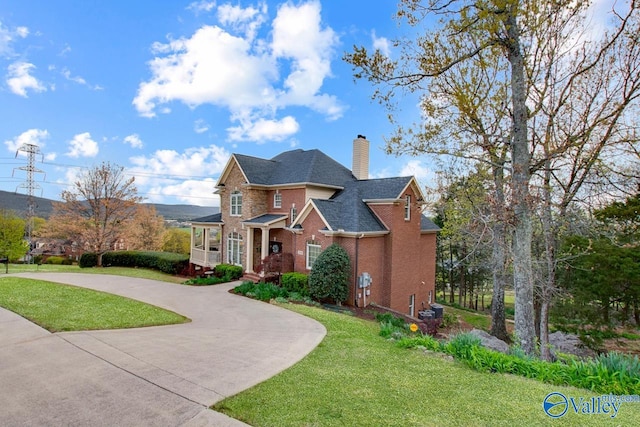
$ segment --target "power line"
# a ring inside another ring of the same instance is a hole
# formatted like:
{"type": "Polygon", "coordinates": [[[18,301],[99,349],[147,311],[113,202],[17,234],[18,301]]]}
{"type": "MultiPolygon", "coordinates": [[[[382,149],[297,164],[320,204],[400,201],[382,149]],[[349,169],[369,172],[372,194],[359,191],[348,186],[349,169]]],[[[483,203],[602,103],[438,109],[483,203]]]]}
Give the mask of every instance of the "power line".
{"type": "MultiPolygon", "coordinates": [[[[35,208],[34,191],[37,189],[41,189],[40,185],[35,182],[34,177],[35,173],[43,173],[45,172],[35,167],[36,154],[41,154],[39,147],[37,145],[25,143],[20,146],[16,152],[16,159],[20,151],[27,153],[28,160],[28,164],[14,169],[22,170],[27,172],[27,178],[26,182],[19,185],[18,188],[27,188],[28,202],[26,228],[26,236],[27,240],[31,246],[32,231],[34,226],[33,219],[35,215],[35,208]]],[[[31,257],[29,256],[28,262],[31,263],[31,257]]]]}

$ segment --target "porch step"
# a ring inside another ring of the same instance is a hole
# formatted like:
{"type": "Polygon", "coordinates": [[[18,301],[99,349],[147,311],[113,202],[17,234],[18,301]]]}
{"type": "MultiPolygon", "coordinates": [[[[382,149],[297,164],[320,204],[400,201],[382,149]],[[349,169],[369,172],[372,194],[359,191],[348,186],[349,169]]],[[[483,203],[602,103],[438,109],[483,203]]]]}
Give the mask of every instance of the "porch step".
{"type": "Polygon", "coordinates": [[[245,272],[241,279],[241,280],[246,281],[251,281],[255,283],[257,283],[261,281],[261,277],[256,273],[251,273],[245,272]]]}

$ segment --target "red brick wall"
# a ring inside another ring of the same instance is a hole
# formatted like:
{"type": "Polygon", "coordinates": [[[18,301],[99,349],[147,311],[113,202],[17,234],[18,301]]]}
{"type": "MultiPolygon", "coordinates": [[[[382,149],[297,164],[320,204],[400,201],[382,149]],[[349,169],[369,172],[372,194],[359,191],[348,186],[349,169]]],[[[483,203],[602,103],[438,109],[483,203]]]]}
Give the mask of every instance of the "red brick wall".
{"type": "Polygon", "coordinates": [[[294,264],[295,271],[307,274],[311,271],[306,268],[306,243],[311,240],[315,240],[319,244],[320,244],[323,250],[330,246],[334,241],[333,237],[324,235],[319,231],[326,227],[324,223],[316,211],[312,210],[303,223],[303,233],[295,235],[294,264]]]}
{"type": "Polygon", "coordinates": [[[365,304],[375,303],[382,306],[388,306],[389,298],[389,288],[388,283],[385,279],[385,256],[386,236],[377,236],[375,237],[366,237],[358,239],[349,239],[354,247],[357,247],[357,260],[355,256],[355,250],[352,259],[352,267],[358,270],[354,272],[354,281],[351,288],[355,290],[356,278],[365,272],[369,273],[372,279],[372,283],[369,289],[371,295],[365,295],[365,289],[357,289],[353,298],[359,307],[365,304]]]}
{"type": "MultiPolygon", "coordinates": [[[[275,190],[271,190],[267,191],[266,199],[268,203],[268,210],[264,212],[276,214],[290,215],[291,207],[295,205],[298,214],[300,213],[305,204],[305,188],[300,188],[298,189],[285,189],[280,191],[282,203],[281,204],[281,208],[275,208],[273,204],[275,190]]],[[[292,219],[289,219],[286,224],[289,225],[292,219]]]]}
{"type": "Polygon", "coordinates": [[[411,217],[409,221],[405,220],[404,202],[385,205],[371,205],[372,209],[391,230],[385,246],[385,280],[380,289],[374,292],[380,292],[380,304],[402,313],[409,314],[409,303],[410,295],[415,294],[415,307],[414,316],[422,307],[422,301],[427,307],[429,289],[434,296],[435,282],[435,234],[420,234],[420,216],[419,206],[416,202],[417,197],[413,189],[409,188],[402,198],[407,194],[411,196],[411,217]]]}

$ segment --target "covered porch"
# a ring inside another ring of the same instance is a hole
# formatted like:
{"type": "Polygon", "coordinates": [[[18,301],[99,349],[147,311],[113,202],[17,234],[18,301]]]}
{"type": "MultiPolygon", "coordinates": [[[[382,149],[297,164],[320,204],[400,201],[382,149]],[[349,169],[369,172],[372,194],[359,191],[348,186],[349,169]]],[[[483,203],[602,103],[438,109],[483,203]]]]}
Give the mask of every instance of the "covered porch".
{"type": "Polygon", "coordinates": [[[257,268],[265,258],[271,254],[282,250],[282,241],[277,241],[272,235],[271,231],[284,229],[286,226],[287,215],[265,214],[242,223],[246,229],[247,245],[245,264],[245,269],[246,273],[255,275],[257,268]]]}
{"type": "Polygon", "coordinates": [[[191,228],[191,240],[190,263],[205,270],[213,269],[217,265],[223,263],[221,240],[223,224],[221,220],[221,214],[217,214],[197,219],[192,221],[191,228]]]}

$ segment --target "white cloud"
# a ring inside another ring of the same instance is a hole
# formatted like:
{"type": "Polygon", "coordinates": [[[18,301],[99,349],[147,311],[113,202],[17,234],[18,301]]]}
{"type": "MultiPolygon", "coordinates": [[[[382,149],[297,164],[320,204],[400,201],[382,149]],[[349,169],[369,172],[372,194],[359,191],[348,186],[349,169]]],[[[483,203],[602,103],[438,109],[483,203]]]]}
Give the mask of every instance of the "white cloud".
{"type": "Polygon", "coordinates": [[[241,120],[240,126],[227,128],[230,141],[245,141],[245,140],[262,142],[273,141],[281,141],[297,133],[299,129],[299,123],[291,116],[287,116],[280,120],[272,120],[261,118],[254,120],[241,120]]]}
{"type": "Polygon", "coordinates": [[[0,20],[0,56],[10,57],[14,54],[13,50],[12,45],[16,37],[25,38],[29,35],[29,28],[22,26],[18,27],[13,30],[4,26],[0,20]]]}
{"type": "Polygon", "coordinates": [[[95,157],[99,151],[99,147],[97,142],[91,139],[91,136],[89,132],[84,133],[75,135],[73,139],[69,143],[69,150],[66,154],[67,156],[75,158],[82,157],[95,157]]]}
{"type": "Polygon", "coordinates": [[[375,31],[372,31],[372,40],[374,49],[378,49],[384,56],[389,57],[390,57],[390,43],[388,39],[384,37],[377,37],[375,31]]]}
{"type": "Polygon", "coordinates": [[[133,148],[142,148],[143,146],[143,142],[140,138],[138,134],[133,134],[126,136],[123,141],[128,144],[133,148]]]}
{"type": "Polygon", "coordinates": [[[435,176],[433,171],[422,163],[420,160],[410,160],[403,166],[398,176],[414,176],[421,181],[425,181],[432,180],[435,176]]]}
{"type": "Polygon", "coordinates": [[[64,68],[61,73],[67,80],[71,81],[80,85],[86,86],[93,90],[100,90],[104,89],[101,86],[97,85],[92,85],[88,83],[85,79],[80,76],[72,76],[72,75],[69,69],[65,68],[64,68]]]}
{"type": "Polygon", "coordinates": [[[320,16],[321,5],[317,0],[296,6],[288,3],[281,5],[273,22],[273,37],[272,46],[274,57],[291,59],[291,72],[287,77],[283,85],[288,91],[280,98],[280,103],[284,105],[296,105],[307,106],[326,115],[331,119],[336,119],[341,116],[343,109],[333,96],[318,93],[325,79],[331,75],[330,66],[334,48],[340,40],[330,27],[322,28],[320,16]]]}
{"type": "Polygon", "coordinates": [[[229,4],[221,5],[218,9],[218,19],[222,25],[227,25],[236,31],[244,34],[247,40],[253,40],[259,27],[266,21],[267,6],[264,2],[259,9],[252,7],[243,8],[239,6],[233,6],[229,4]]]}
{"type": "Polygon", "coordinates": [[[291,116],[279,118],[278,111],[293,106],[307,107],[321,113],[329,119],[338,119],[345,110],[335,96],[319,92],[325,79],[331,76],[331,60],[335,54],[334,50],[339,41],[334,31],[320,22],[320,2],[313,0],[297,5],[288,3],[280,6],[272,23],[271,39],[255,37],[266,18],[266,6],[263,2],[257,7],[243,8],[225,5],[218,7],[218,22],[231,28],[227,30],[217,26],[203,26],[191,36],[152,45],[152,50],[156,57],[148,63],[152,74],[150,79],[140,84],[133,103],[139,114],[146,117],[152,117],[170,102],[179,101],[193,108],[203,104],[211,104],[229,109],[231,122],[238,122],[237,126],[228,127],[232,140],[280,140],[298,129],[297,121],[291,116]],[[279,70],[291,70],[287,76],[281,76],[279,70]],[[284,124],[287,128],[281,129],[270,124],[284,124]]]}
{"type": "Polygon", "coordinates": [[[154,201],[160,202],[166,197],[176,197],[184,202],[192,204],[219,205],[218,198],[212,195],[216,178],[222,171],[231,154],[222,147],[212,145],[208,147],[200,147],[188,148],[181,153],[174,150],[158,150],[150,156],[136,156],[129,159],[133,166],[127,171],[136,177],[136,183],[145,195],[154,201]]]}
{"type": "Polygon", "coordinates": [[[171,197],[181,201],[187,204],[206,206],[220,206],[219,197],[214,194],[216,180],[212,178],[205,178],[201,180],[187,180],[177,183],[173,183],[169,181],[164,182],[156,186],[149,187],[144,195],[151,202],[160,203],[164,202],[166,198],[171,197]]]}
{"type": "Polygon", "coordinates": [[[64,48],[59,52],[58,56],[65,57],[68,53],[72,51],[71,47],[67,44],[66,44],[64,48]]]}
{"type": "Polygon", "coordinates": [[[79,76],[72,76],[70,70],[66,69],[63,69],[61,73],[67,80],[83,85],[86,85],[87,83],[85,79],[79,76]]]}
{"type": "Polygon", "coordinates": [[[19,37],[24,38],[25,38],[29,35],[29,31],[28,27],[22,26],[16,28],[16,33],[19,37]]]}
{"type": "Polygon", "coordinates": [[[196,15],[200,13],[201,12],[210,12],[216,6],[216,2],[215,1],[211,1],[199,0],[201,1],[196,1],[189,4],[186,9],[188,10],[192,10],[196,15]]]}
{"type": "Polygon", "coordinates": [[[10,152],[15,153],[23,144],[27,144],[36,145],[43,149],[45,143],[44,141],[49,138],[49,134],[47,130],[35,129],[29,129],[11,140],[4,141],[5,144],[10,152]]]}
{"type": "Polygon", "coordinates": [[[194,131],[199,134],[205,133],[209,130],[209,126],[203,119],[199,119],[194,122],[194,131]]]}
{"type": "Polygon", "coordinates": [[[153,76],[150,81],[141,83],[133,103],[141,116],[154,117],[156,106],[175,100],[180,101],[192,107],[207,103],[224,106],[234,110],[265,106],[274,99],[274,93],[269,83],[277,74],[276,66],[268,57],[252,56],[249,52],[251,47],[244,39],[230,35],[218,27],[203,26],[191,38],[174,40],[167,44],[153,46],[157,53],[171,53],[164,57],[157,57],[149,63],[153,76]]]}
{"type": "Polygon", "coordinates": [[[129,159],[135,167],[131,170],[161,176],[181,176],[181,177],[214,175],[221,172],[230,157],[230,153],[221,147],[212,145],[208,147],[202,147],[188,148],[184,152],[180,153],[174,150],[158,150],[150,156],[136,156],[129,159]]]}
{"type": "Polygon", "coordinates": [[[8,70],[7,78],[6,82],[12,92],[17,95],[27,97],[27,90],[32,90],[36,92],[46,91],[46,87],[38,80],[29,73],[36,68],[33,64],[25,62],[16,62],[9,65],[8,70]]]}

